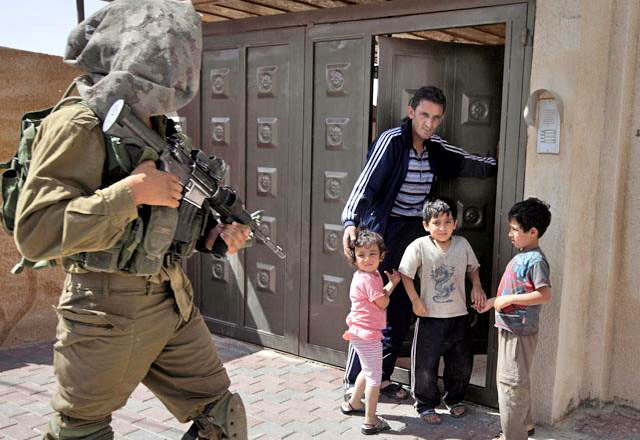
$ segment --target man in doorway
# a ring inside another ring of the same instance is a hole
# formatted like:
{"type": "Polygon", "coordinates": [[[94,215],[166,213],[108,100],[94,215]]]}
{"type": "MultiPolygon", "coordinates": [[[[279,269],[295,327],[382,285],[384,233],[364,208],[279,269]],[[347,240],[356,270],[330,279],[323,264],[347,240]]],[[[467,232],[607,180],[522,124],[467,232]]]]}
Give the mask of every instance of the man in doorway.
{"type": "MultiPolygon", "coordinates": [[[[457,177],[488,177],[496,173],[496,162],[495,158],[472,155],[460,148],[452,145],[434,133],[442,121],[446,108],[446,98],[442,90],[434,86],[420,87],[411,99],[407,109],[408,117],[401,126],[382,132],[369,148],[367,162],[355,184],[342,214],[344,252],[347,256],[349,241],[355,239],[357,226],[363,226],[382,235],[388,251],[379,269],[384,278],[384,272],[397,269],[406,248],[411,242],[424,234],[422,223],[422,207],[428,196],[437,193],[434,189],[439,179],[457,177]]],[[[412,306],[403,286],[399,285],[387,309],[387,326],[383,331],[383,369],[381,393],[393,399],[402,400],[409,396],[408,391],[398,384],[390,382],[398,354],[413,319],[412,306]]],[[[346,393],[352,387],[361,368],[355,351],[350,345],[347,361],[344,383],[346,393]]]]}
{"type": "Polygon", "coordinates": [[[51,400],[54,411],[45,440],[112,440],[111,414],[123,406],[140,382],[149,388],[181,423],[194,422],[182,439],[247,440],[246,414],[240,396],[229,391],[230,381],[203,318],[193,301],[193,288],[181,265],[197,247],[202,253],[226,247],[228,256],[242,247],[250,232],[244,225],[217,223],[204,204],[185,228],[187,241],[176,239],[178,209],[184,188],[176,176],[157,168],[158,152],[138,139],[124,127],[107,134],[100,128],[113,102],[121,98],[130,105],[133,113],[164,139],[179,139],[176,149],[188,144],[165,115],[185,106],[198,92],[202,52],[201,19],[190,2],[173,0],[119,0],[110,3],[78,25],[68,37],[65,61],[86,71],[75,81],[82,102],[66,105],[44,119],[33,144],[33,159],[18,202],[15,238],[19,251],[31,261],[59,259],[67,275],[57,309],[59,316],[54,354],[54,367],[58,387],[51,400]]]}

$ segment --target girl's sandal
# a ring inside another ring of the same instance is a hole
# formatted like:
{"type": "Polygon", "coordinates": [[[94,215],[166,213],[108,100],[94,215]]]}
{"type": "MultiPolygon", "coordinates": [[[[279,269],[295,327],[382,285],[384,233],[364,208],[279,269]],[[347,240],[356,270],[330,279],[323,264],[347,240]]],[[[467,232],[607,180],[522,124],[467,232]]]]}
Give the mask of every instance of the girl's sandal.
{"type": "Polygon", "coordinates": [[[390,430],[391,428],[387,422],[383,418],[379,418],[378,422],[374,425],[363,424],[361,428],[361,433],[365,435],[370,435],[377,434],[384,431],[390,430]]]}
{"type": "Polygon", "coordinates": [[[340,405],[340,409],[343,414],[348,415],[364,415],[365,411],[365,410],[364,406],[360,408],[353,408],[353,406],[348,402],[350,401],[345,401],[340,405]]]}
{"type": "Polygon", "coordinates": [[[440,424],[442,420],[438,413],[433,409],[429,409],[420,414],[421,419],[427,423],[428,424],[435,425],[440,424]]]}

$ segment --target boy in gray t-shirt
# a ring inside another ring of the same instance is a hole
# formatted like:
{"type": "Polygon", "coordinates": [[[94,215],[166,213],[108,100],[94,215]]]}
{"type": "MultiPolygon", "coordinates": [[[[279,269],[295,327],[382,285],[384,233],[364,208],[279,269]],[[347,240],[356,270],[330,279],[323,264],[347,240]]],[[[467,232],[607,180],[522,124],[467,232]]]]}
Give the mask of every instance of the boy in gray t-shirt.
{"type": "Polygon", "coordinates": [[[520,252],[511,259],[506,268],[499,285],[496,297],[487,300],[485,306],[477,310],[482,313],[493,307],[495,311],[495,325],[498,329],[498,354],[496,375],[502,432],[493,440],[526,440],[534,431],[531,411],[530,392],[530,370],[537,343],[539,313],[541,306],[549,301],[551,296],[551,289],[549,265],[545,256],[539,247],[539,239],[545,232],[551,221],[551,214],[547,204],[537,198],[530,198],[514,205],[509,212],[508,217],[510,223],[509,236],[513,244],[520,252]]]}
{"type": "Polygon", "coordinates": [[[479,277],[479,263],[466,238],[452,235],[457,223],[455,219],[457,214],[455,202],[443,199],[425,202],[423,210],[423,226],[430,235],[416,239],[406,249],[399,267],[405,289],[412,303],[414,313],[418,316],[411,354],[412,392],[416,401],[416,408],[422,419],[429,424],[439,424],[441,420],[435,409],[440,403],[441,397],[437,387],[438,369],[441,356],[445,360],[444,377],[445,394],[442,399],[453,417],[462,417],[466,411],[462,403],[471,376],[473,361],[465,288],[465,276],[469,277],[473,284],[471,298],[476,307],[483,307],[486,299],[479,277]],[[420,278],[420,297],[416,291],[413,280],[417,272],[420,278]]]}

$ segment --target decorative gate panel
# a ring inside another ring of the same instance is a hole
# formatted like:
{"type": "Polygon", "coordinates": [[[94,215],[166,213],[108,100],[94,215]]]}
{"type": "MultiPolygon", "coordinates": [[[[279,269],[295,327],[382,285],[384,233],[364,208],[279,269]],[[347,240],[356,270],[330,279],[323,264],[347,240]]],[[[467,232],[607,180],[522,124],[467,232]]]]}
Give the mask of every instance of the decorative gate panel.
{"type": "Polygon", "coordinates": [[[295,183],[302,179],[302,84],[304,32],[298,29],[286,30],[206,38],[203,71],[202,115],[203,135],[213,153],[223,158],[230,165],[228,180],[238,191],[249,211],[264,210],[262,230],[286,250],[287,260],[281,260],[263,244],[256,241],[249,247],[227,261],[212,261],[203,257],[201,273],[201,307],[209,325],[214,331],[294,353],[298,351],[300,271],[300,223],[301,187],[295,183]]]}
{"type": "Polygon", "coordinates": [[[343,352],[347,344],[337,336],[345,326],[344,320],[349,308],[349,287],[353,270],[349,266],[342,254],[342,231],[340,215],[360,170],[368,137],[368,113],[370,94],[370,65],[371,41],[361,37],[313,42],[313,91],[312,174],[311,191],[309,301],[307,313],[308,322],[307,350],[317,345],[343,352]]]}
{"type": "MultiPolygon", "coordinates": [[[[241,120],[242,90],[242,75],[241,66],[242,50],[238,48],[225,49],[206,51],[203,56],[201,95],[202,108],[201,131],[201,145],[207,152],[223,158],[229,166],[226,181],[242,192],[244,187],[243,164],[245,155],[243,149],[243,127],[245,121],[241,120]]],[[[201,261],[202,291],[200,297],[200,306],[204,315],[214,319],[218,322],[235,327],[240,319],[242,298],[239,294],[243,288],[244,280],[236,276],[240,263],[237,256],[226,260],[214,260],[207,256],[202,256],[201,261]]]]}

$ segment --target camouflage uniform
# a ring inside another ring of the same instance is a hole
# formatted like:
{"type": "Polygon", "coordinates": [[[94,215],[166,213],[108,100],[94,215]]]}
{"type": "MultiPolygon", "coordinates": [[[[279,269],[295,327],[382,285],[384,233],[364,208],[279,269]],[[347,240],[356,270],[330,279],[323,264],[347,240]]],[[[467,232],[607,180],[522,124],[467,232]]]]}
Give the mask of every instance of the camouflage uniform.
{"type": "Polygon", "coordinates": [[[167,259],[156,275],[142,276],[126,271],[95,272],[87,270],[76,257],[79,253],[99,251],[115,246],[129,224],[140,215],[128,184],[120,180],[105,187],[106,146],[100,120],[115,99],[124,98],[139,115],[157,115],[173,111],[187,103],[197,92],[201,52],[200,19],[191,6],[175,0],[116,0],[80,24],[69,37],[66,60],[90,72],[76,81],[84,103],[67,106],[44,120],[35,142],[30,171],[19,200],[15,236],[19,251],[30,260],[60,259],[67,275],[57,310],[59,316],[54,355],[54,367],[59,386],[51,402],[55,410],[46,439],[112,439],[111,413],[124,406],[132,391],[142,382],[159,398],[180,422],[196,421],[187,438],[246,438],[246,422],[241,400],[228,392],[229,379],[212,343],[210,334],[197,308],[193,307],[193,289],[179,262],[167,259]],[[228,422],[234,413],[242,412],[232,428],[228,422]]]}

